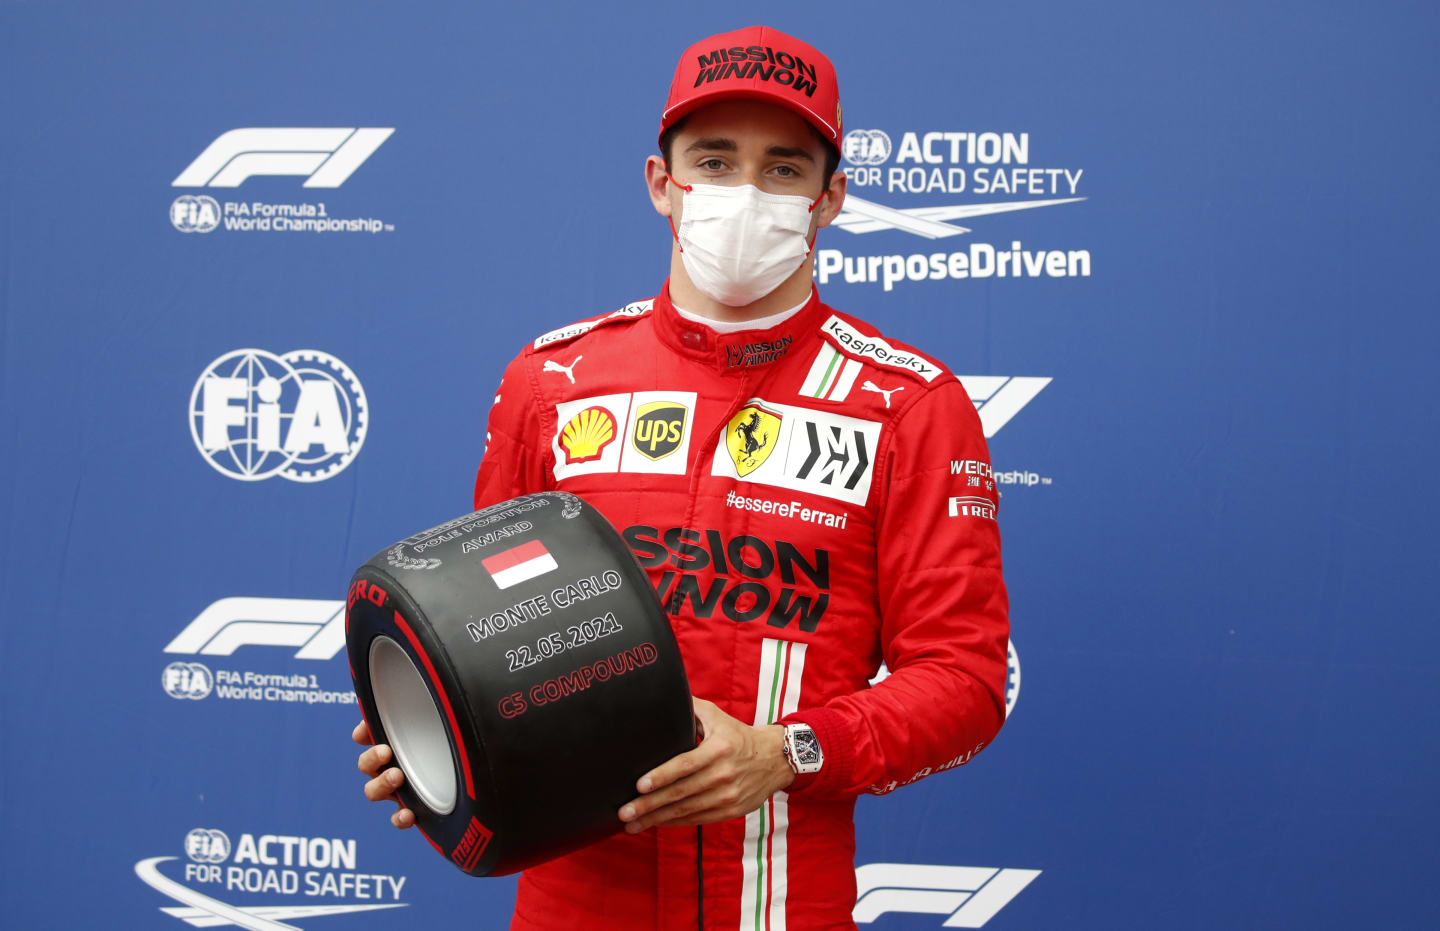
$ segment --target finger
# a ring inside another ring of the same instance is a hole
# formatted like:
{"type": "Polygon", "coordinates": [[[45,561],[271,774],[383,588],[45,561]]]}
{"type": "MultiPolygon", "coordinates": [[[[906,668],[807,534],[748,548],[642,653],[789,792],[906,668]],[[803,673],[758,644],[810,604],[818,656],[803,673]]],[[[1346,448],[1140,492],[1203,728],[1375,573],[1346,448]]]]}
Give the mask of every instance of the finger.
{"type": "Polygon", "coordinates": [[[391,823],[397,828],[402,830],[411,827],[415,824],[415,814],[396,798],[398,810],[391,815],[391,823]]]}
{"type": "Polygon", "coordinates": [[[370,801],[381,801],[392,796],[395,790],[404,784],[404,774],[399,768],[390,768],[365,784],[364,793],[370,801]]]}
{"type": "Polygon", "coordinates": [[[730,742],[722,738],[718,733],[712,732],[711,736],[693,750],[680,754],[641,777],[636,784],[637,790],[643,794],[662,788],[697,772],[732,750],[730,742]]]}
{"type": "Polygon", "coordinates": [[[719,820],[726,820],[739,814],[735,807],[740,799],[737,787],[728,784],[713,787],[658,808],[646,815],[626,824],[625,829],[627,833],[637,833],[659,825],[677,826],[708,823],[719,820]]]}
{"type": "Polygon", "coordinates": [[[362,718],[352,732],[352,740],[361,745],[369,745],[374,742],[371,735],[367,722],[362,718]]]}
{"type": "Polygon", "coordinates": [[[712,770],[703,770],[679,780],[672,784],[636,798],[622,806],[618,813],[620,820],[630,822],[641,818],[653,811],[709,789],[720,780],[722,775],[712,770]]]}
{"type": "Polygon", "coordinates": [[[372,747],[361,753],[357,761],[358,768],[363,772],[372,777],[378,775],[382,768],[393,759],[393,754],[388,745],[381,744],[372,747]]]}
{"type": "Polygon", "coordinates": [[[671,758],[635,780],[635,789],[645,793],[660,789],[701,770],[720,758],[732,754],[736,748],[733,732],[729,734],[720,727],[709,727],[705,739],[698,747],[671,758]]]}

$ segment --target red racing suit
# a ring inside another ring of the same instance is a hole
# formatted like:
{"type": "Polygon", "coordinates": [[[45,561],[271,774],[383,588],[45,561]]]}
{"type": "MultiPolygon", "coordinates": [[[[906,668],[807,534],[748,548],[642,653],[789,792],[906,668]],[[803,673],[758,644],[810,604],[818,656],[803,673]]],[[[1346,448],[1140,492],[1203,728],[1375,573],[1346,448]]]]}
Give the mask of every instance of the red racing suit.
{"type": "Polygon", "coordinates": [[[512,929],[849,929],[855,897],[853,805],[861,792],[882,793],[967,761],[993,738],[1003,722],[1009,617],[995,513],[998,497],[977,412],[960,382],[938,362],[823,304],[815,291],[804,308],[772,329],[723,334],[679,316],[668,300],[668,283],[658,297],[542,335],[507,367],[492,409],[474,499],[476,508],[528,492],[556,488],[582,495],[620,529],[670,615],[693,692],[747,724],[808,722],[819,737],[825,764],[745,817],[701,827],[663,827],[610,839],[522,874],[512,929]],[[883,659],[890,676],[869,686],[883,659]]]}

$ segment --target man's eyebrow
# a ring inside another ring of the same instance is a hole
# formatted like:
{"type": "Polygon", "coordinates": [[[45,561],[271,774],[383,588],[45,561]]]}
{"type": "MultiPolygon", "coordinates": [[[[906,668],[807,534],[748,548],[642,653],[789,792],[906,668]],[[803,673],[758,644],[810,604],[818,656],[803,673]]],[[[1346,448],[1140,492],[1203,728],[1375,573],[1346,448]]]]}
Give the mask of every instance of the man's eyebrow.
{"type": "Polygon", "coordinates": [[[722,151],[733,152],[739,150],[736,142],[732,139],[721,137],[709,137],[698,139],[686,147],[686,152],[698,150],[705,151],[722,151]]]}
{"type": "Polygon", "coordinates": [[[815,159],[808,151],[802,148],[773,145],[766,148],[766,154],[772,156],[784,158],[802,158],[814,163],[815,159]]]}

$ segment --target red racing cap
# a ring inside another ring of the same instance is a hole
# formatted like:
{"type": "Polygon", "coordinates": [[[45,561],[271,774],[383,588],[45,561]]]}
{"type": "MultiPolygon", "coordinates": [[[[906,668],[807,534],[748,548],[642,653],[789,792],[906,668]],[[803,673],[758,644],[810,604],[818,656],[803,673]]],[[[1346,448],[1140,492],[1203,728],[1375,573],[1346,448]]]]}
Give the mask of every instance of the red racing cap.
{"type": "Polygon", "coordinates": [[[787,107],[808,121],[839,152],[842,133],[841,109],[835,70],[829,59],[809,44],[766,26],[754,26],[705,38],[687,49],[678,63],[660,123],[660,135],[690,112],[713,102],[736,99],[752,99],[787,107]]]}

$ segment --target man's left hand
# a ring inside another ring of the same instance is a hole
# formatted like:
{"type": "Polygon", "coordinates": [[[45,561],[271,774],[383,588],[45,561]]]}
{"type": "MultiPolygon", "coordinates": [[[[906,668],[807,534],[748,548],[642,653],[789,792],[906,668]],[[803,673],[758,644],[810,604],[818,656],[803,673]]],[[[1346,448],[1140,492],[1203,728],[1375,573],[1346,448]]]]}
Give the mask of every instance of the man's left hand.
{"type": "Polygon", "coordinates": [[[783,754],[783,728],[779,725],[752,727],[735,719],[707,700],[695,698],[692,703],[704,737],[696,748],[675,757],[641,777],[636,784],[641,795],[621,808],[618,815],[632,834],[659,825],[696,825],[729,820],[759,808],[770,795],[789,786],[795,777],[783,754]]]}

